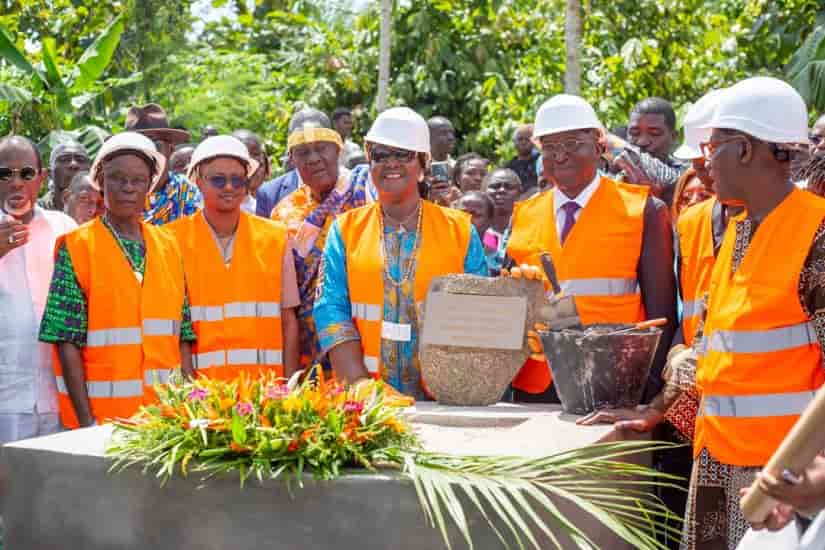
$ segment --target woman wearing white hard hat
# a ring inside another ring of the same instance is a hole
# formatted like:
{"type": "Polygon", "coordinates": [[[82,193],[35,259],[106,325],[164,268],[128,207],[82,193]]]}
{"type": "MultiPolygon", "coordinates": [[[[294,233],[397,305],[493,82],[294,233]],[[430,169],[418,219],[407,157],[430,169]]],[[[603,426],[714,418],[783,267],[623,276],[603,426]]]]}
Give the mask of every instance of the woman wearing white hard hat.
{"type": "MultiPolygon", "coordinates": [[[[750,485],[825,380],[822,356],[825,320],[825,200],[795,188],[790,179],[790,165],[794,150],[807,140],[807,111],[804,101],[791,86],[774,78],[758,77],[742,81],[723,92],[711,119],[704,126],[712,132],[702,147],[721,203],[744,206],[745,212],[731,219],[717,255],[704,322],[696,380],[700,401],[693,442],[694,459],[682,547],[688,549],[712,547],[735,548],[748,527],[739,509],[739,490],[750,485]]],[[[789,472],[789,479],[803,472],[789,472]]]]}
{"type": "Polygon", "coordinates": [[[197,184],[204,198],[204,209],[195,215],[177,220],[167,227],[177,238],[182,252],[189,300],[197,340],[193,350],[193,363],[197,374],[225,380],[234,378],[243,373],[253,378],[267,372],[282,377],[298,369],[298,323],[295,311],[300,302],[292,253],[284,225],[246,213],[241,208],[247,194],[250,179],[258,169],[258,162],[251,158],[245,145],[232,136],[215,136],[206,139],[194,150],[187,177],[197,184]]]}
{"type": "Polygon", "coordinates": [[[178,245],[168,233],[141,221],[146,196],[162,177],[165,161],[148,138],[136,133],[126,132],[111,137],[101,148],[91,168],[92,181],[103,194],[105,212],[103,216],[86,224],[58,240],[56,265],[41,330],[41,340],[56,344],[58,360],[56,367],[59,405],[62,423],[69,428],[88,426],[111,418],[131,416],[142,406],[156,400],[152,385],[166,381],[171,369],[180,368],[186,373],[191,372],[190,346],[194,338],[185,297],[183,268],[178,245]]]}
{"type": "MultiPolygon", "coordinates": [[[[599,174],[598,168],[605,146],[604,131],[592,107],[581,97],[562,94],[552,98],[539,107],[534,128],[536,144],[542,152],[544,173],[554,188],[515,205],[507,255],[517,263],[541,267],[541,256],[548,252],[552,258],[562,287],[567,294],[575,296],[578,309],[584,323],[634,323],[650,318],[666,318],[660,349],[652,368],[646,396],[653,397],[661,386],[660,374],[671,337],[676,314],[671,229],[667,207],[660,201],[649,196],[649,188],[616,182],[599,174]]],[[[513,381],[515,400],[531,402],[558,402],[547,362],[530,359],[513,381]]]]}
{"type": "Polygon", "coordinates": [[[337,376],[351,382],[369,377],[382,378],[398,391],[425,399],[418,360],[418,306],[424,299],[431,280],[437,276],[452,273],[487,274],[486,261],[479,237],[466,214],[438,206],[419,197],[418,184],[423,176],[430,154],[429,131],[424,119],[408,107],[391,108],[378,116],[365,139],[371,177],[378,191],[378,202],[343,214],[332,225],[325,248],[323,277],[314,312],[323,351],[328,354],[337,376]]]}

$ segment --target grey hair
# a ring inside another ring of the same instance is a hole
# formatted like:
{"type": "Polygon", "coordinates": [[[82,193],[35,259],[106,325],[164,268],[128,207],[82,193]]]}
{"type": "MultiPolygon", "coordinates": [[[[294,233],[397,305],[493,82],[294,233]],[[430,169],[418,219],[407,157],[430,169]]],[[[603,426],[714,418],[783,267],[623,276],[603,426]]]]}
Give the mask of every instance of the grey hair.
{"type": "Polygon", "coordinates": [[[73,140],[69,140],[60,143],[53,148],[50,154],[49,163],[49,168],[53,167],[58,157],[68,149],[79,149],[88,159],[89,157],[88,152],[83,144],[73,140]]]}

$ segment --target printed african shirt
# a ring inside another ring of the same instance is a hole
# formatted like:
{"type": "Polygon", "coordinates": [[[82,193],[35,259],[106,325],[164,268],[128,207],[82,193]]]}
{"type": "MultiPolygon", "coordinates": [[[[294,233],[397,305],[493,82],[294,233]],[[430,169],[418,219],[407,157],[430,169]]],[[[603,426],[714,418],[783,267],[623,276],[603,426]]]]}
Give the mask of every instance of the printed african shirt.
{"type": "MultiPolygon", "coordinates": [[[[40,328],[39,340],[48,343],[71,343],[79,347],[85,346],[88,326],[88,305],[86,296],[78,281],[67,246],[63,243],[58,250],[56,262],[45,309],[40,328]]],[[[121,237],[124,247],[129,255],[133,265],[137,266],[142,275],[145,270],[145,261],[146,249],[143,243],[121,237]]],[[[192,324],[188,301],[185,296],[183,308],[180,339],[185,342],[194,342],[196,338],[192,324]]],[[[103,223],[111,231],[109,224],[103,223]]]]}
{"type": "Polygon", "coordinates": [[[144,221],[153,225],[165,225],[181,217],[191,215],[203,208],[203,200],[200,190],[182,174],[170,172],[168,176],[168,182],[162,189],[156,190],[147,195],[144,213],[144,221]]]}
{"type": "Polygon", "coordinates": [[[313,314],[313,306],[325,242],[330,227],[336,215],[368,203],[367,194],[369,172],[367,165],[360,165],[351,172],[341,170],[337,185],[323,201],[319,202],[312,195],[310,188],[304,184],[278,202],[273,210],[271,218],[282,222],[287,226],[288,234],[293,245],[293,254],[301,302],[297,310],[300,326],[300,359],[302,368],[306,368],[319,360],[320,350],[313,314]]]}

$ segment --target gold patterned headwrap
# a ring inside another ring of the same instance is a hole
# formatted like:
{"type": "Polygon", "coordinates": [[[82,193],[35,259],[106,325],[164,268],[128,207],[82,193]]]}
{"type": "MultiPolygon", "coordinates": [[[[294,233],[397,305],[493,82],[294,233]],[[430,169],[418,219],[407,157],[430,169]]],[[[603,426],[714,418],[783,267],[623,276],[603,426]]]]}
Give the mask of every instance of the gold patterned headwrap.
{"type": "Polygon", "coordinates": [[[304,126],[293,131],[288,138],[288,151],[291,151],[294,147],[305,144],[324,141],[335,143],[341,149],[343,149],[343,142],[340,135],[336,131],[327,128],[304,126]]]}

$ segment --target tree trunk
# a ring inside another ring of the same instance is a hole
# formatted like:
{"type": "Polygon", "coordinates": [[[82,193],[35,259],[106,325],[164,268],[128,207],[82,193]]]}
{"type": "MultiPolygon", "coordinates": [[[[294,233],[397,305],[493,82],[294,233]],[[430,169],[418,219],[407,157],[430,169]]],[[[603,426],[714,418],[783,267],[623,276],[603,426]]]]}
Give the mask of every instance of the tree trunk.
{"type": "Polygon", "coordinates": [[[391,33],[392,0],[380,0],[380,40],[379,71],[377,101],[377,109],[379,113],[386,109],[387,105],[390,73],[391,33]]]}
{"type": "Polygon", "coordinates": [[[566,55],[565,86],[565,92],[569,94],[581,95],[581,41],[582,27],[581,4],[581,0],[566,0],[565,33],[566,55]]]}

